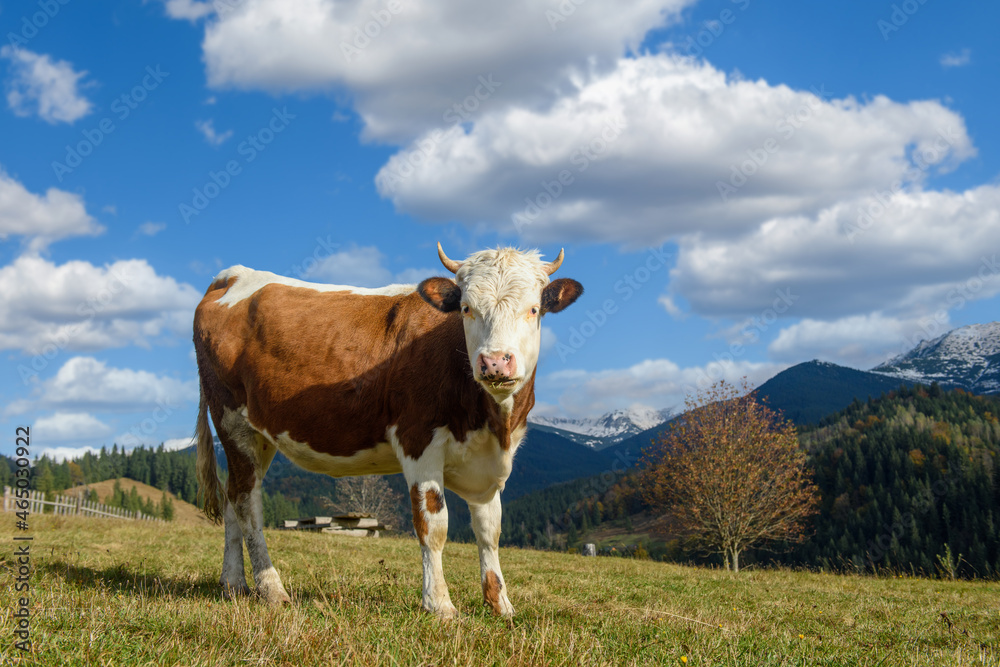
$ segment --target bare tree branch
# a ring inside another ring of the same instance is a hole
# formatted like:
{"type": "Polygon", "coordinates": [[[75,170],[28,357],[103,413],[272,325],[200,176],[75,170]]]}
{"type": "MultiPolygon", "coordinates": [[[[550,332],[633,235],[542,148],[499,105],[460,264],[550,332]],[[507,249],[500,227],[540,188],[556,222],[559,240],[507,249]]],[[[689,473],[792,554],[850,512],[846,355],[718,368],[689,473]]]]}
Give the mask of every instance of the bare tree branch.
{"type": "Polygon", "coordinates": [[[323,498],[320,503],[337,513],[358,513],[369,514],[398,529],[403,523],[401,508],[402,496],[393,490],[383,476],[341,477],[337,480],[333,499],[323,498]]]}

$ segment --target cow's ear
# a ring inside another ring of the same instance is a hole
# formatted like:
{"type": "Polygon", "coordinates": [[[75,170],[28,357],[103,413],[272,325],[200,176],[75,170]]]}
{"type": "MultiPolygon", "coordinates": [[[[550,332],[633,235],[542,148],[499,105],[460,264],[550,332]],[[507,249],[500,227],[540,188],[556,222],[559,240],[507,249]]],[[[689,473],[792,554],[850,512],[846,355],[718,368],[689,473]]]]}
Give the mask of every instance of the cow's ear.
{"type": "Polygon", "coordinates": [[[439,277],[434,277],[422,281],[417,288],[417,292],[425,301],[439,310],[446,313],[458,310],[461,302],[461,290],[456,283],[447,278],[439,277]]]}
{"type": "Polygon", "coordinates": [[[553,281],[542,290],[541,307],[542,314],[550,312],[559,312],[575,302],[583,292],[583,286],[575,280],[566,278],[561,278],[553,281]]]}

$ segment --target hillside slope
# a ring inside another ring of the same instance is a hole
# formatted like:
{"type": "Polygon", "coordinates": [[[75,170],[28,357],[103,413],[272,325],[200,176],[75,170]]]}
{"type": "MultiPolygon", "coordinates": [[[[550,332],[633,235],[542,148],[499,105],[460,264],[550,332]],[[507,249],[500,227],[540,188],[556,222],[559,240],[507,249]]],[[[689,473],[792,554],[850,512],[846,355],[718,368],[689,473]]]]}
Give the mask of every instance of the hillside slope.
{"type": "MultiPolygon", "coordinates": [[[[142,500],[151,499],[155,504],[161,501],[163,492],[159,489],[128,478],[117,478],[73,488],[66,493],[74,494],[84,488],[94,490],[102,503],[107,501],[113,494],[114,486],[116,482],[120,483],[123,490],[127,493],[134,487],[142,500]]],[[[180,499],[168,491],[167,495],[173,503],[175,512],[173,523],[195,525],[211,525],[211,523],[197,507],[180,499]]]]}

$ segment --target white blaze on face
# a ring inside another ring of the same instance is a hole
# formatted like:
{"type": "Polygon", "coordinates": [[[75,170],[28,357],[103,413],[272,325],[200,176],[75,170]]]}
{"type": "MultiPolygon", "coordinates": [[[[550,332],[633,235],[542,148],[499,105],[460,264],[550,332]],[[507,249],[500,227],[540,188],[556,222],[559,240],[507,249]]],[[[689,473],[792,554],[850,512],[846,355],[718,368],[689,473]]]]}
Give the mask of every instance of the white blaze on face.
{"type": "Polygon", "coordinates": [[[482,380],[485,374],[477,362],[481,357],[500,358],[510,355],[505,369],[514,369],[510,376],[514,383],[485,383],[486,388],[496,396],[509,395],[515,392],[534,371],[539,356],[540,342],[541,294],[549,280],[539,254],[533,251],[524,252],[509,248],[478,251],[463,262],[456,275],[456,281],[461,290],[462,299],[460,308],[463,318],[468,355],[476,380],[482,380]]]}

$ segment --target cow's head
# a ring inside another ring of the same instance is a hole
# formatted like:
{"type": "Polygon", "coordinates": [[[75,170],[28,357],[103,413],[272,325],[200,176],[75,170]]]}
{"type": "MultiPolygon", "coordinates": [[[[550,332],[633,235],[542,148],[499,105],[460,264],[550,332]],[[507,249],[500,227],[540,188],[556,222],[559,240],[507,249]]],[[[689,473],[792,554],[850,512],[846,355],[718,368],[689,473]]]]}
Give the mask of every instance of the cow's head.
{"type": "Polygon", "coordinates": [[[559,312],[574,302],[584,292],[580,282],[566,278],[550,281],[549,276],[557,270],[563,261],[563,252],[552,262],[543,262],[538,251],[522,251],[512,248],[500,248],[476,252],[461,262],[448,258],[438,243],[438,254],[444,266],[455,274],[455,280],[439,277],[426,279],[418,285],[417,291],[424,300],[443,312],[460,311],[464,322],[466,345],[474,377],[499,403],[512,396],[534,372],[540,349],[541,319],[546,313],[559,312]]]}

